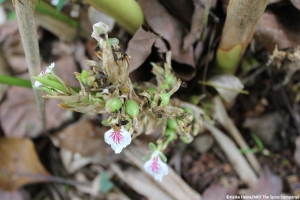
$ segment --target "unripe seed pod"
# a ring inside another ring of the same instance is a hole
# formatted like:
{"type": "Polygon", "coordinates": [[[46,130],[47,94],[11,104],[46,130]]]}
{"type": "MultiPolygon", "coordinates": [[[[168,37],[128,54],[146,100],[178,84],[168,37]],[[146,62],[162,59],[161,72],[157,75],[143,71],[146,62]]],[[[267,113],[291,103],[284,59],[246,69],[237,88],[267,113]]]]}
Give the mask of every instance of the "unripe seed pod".
{"type": "Polygon", "coordinates": [[[189,134],[188,134],[184,136],[181,136],[180,138],[183,142],[187,144],[191,143],[194,139],[194,137],[189,134]]]}
{"type": "Polygon", "coordinates": [[[117,97],[109,99],[106,103],[106,108],[108,108],[110,112],[114,112],[118,110],[122,107],[122,101],[118,98],[117,97]]]}
{"type": "Polygon", "coordinates": [[[158,95],[161,97],[162,102],[160,103],[164,106],[167,106],[169,102],[170,98],[170,94],[168,93],[162,93],[158,95]]]}
{"type": "Polygon", "coordinates": [[[173,85],[176,81],[175,77],[172,75],[166,75],[166,79],[165,77],[167,83],[169,86],[173,86],[173,85]]]}
{"type": "Polygon", "coordinates": [[[168,136],[167,141],[170,142],[174,140],[175,138],[176,133],[174,132],[175,131],[169,128],[167,128],[164,135],[167,136],[168,136]]]}
{"type": "Polygon", "coordinates": [[[168,118],[167,123],[167,127],[173,130],[175,130],[177,128],[177,124],[176,121],[170,118],[168,118]]]}
{"type": "Polygon", "coordinates": [[[192,114],[192,119],[194,119],[194,113],[191,108],[185,107],[182,109],[188,113],[192,114]]]}
{"type": "Polygon", "coordinates": [[[139,114],[139,107],[137,103],[133,100],[127,100],[125,103],[125,110],[127,114],[131,117],[137,117],[139,114]]]}

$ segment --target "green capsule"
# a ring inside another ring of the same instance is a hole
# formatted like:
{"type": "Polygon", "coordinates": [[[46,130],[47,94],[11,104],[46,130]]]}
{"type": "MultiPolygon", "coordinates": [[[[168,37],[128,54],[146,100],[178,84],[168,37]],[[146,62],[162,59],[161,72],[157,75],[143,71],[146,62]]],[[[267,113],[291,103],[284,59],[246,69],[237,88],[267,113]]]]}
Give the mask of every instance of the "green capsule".
{"type": "Polygon", "coordinates": [[[153,99],[154,93],[156,90],[155,88],[154,88],[148,88],[147,91],[150,95],[153,99]]]}
{"type": "Polygon", "coordinates": [[[175,134],[174,130],[167,128],[164,135],[167,136],[168,136],[167,141],[170,142],[174,140],[175,140],[175,138],[176,132],[175,134]]]}
{"type": "Polygon", "coordinates": [[[187,144],[191,143],[194,139],[194,137],[189,134],[188,135],[182,136],[180,138],[183,142],[187,144]]]}
{"type": "Polygon", "coordinates": [[[170,94],[168,93],[162,93],[158,95],[161,97],[162,102],[160,103],[164,106],[167,106],[169,102],[170,98],[170,94]]]}
{"type": "Polygon", "coordinates": [[[166,81],[169,86],[173,86],[175,84],[176,80],[174,76],[172,75],[166,75],[166,81]]]}
{"type": "Polygon", "coordinates": [[[127,100],[125,103],[125,110],[128,115],[133,118],[133,117],[137,117],[139,114],[139,107],[137,103],[133,100],[127,100]]]}
{"type": "Polygon", "coordinates": [[[194,113],[191,108],[185,107],[182,109],[188,113],[192,114],[192,118],[194,119],[194,113]]]}
{"type": "Polygon", "coordinates": [[[170,118],[168,118],[167,123],[167,127],[173,130],[175,130],[177,128],[177,124],[176,121],[170,118]]]}
{"type": "Polygon", "coordinates": [[[109,99],[106,103],[106,107],[111,111],[109,112],[114,112],[118,110],[122,107],[122,101],[118,98],[117,97],[109,99]]]}

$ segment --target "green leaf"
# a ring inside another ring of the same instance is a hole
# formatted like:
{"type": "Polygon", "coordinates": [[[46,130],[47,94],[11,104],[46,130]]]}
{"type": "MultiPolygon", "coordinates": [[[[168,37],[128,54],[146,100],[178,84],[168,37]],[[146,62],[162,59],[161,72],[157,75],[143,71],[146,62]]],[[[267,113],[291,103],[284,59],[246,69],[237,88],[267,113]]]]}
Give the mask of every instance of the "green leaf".
{"type": "Polygon", "coordinates": [[[59,12],[60,12],[65,2],[65,0],[59,0],[57,6],[56,7],[56,11],[59,12]]]}
{"type": "MultiPolygon", "coordinates": [[[[7,18],[9,20],[15,20],[16,18],[16,13],[12,11],[10,11],[9,13],[8,11],[7,18]]],[[[2,0],[0,0],[0,1],[1,1],[2,0]]],[[[5,0],[3,0],[3,1],[4,1],[5,0]]],[[[1,3],[0,2],[0,4],[1,4],[1,3]]]]}
{"type": "Polygon", "coordinates": [[[32,88],[32,86],[30,80],[29,80],[18,78],[11,76],[0,75],[0,84],[3,84],[15,86],[19,86],[28,88],[32,88]]]}
{"type": "Polygon", "coordinates": [[[263,150],[264,148],[264,146],[262,142],[258,136],[253,133],[251,133],[251,136],[257,144],[259,149],[259,150],[263,150]]]}
{"type": "Polygon", "coordinates": [[[107,193],[114,187],[114,184],[110,181],[109,176],[106,172],[102,172],[101,175],[100,186],[100,190],[101,192],[106,194],[107,193]]]}
{"type": "Polygon", "coordinates": [[[157,148],[154,143],[151,142],[148,144],[148,148],[152,151],[156,151],[157,148]]]}
{"type": "Polygon", "coordinates": [[[36,76],[32,76],[32,78],[38,81],[44,85],[44,86],[56,89],[65,93],[69,93],[65,87],[60,83],[55,81],[49,80],[48,78],[44,77],[36,76]]]}
{"type": "Polygon", "coordinates": [[[166,163],[167,162],[167,158],[164,154],[160,152],[159,157],[160,155],[161,160],[166,163]]]}

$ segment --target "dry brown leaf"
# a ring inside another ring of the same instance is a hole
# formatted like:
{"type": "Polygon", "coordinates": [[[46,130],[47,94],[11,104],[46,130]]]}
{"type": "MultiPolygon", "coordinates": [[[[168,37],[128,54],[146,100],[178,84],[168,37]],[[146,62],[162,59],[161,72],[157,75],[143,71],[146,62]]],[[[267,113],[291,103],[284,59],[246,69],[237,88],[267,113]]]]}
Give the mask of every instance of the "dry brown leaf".
{"type": "Polygon", "coordinates": [[[185,80],[189,80],[193,78],[195,74],[195,62],[193,52],[193,47],[191,47],[184,53],[181,48],[182,44],[182,40],[184,33],[182,25],[168,13],[168,11],[156,0],[151,1],[143,0],[139,0],[139,2],[142,7],[146,20],[152,29],[161,36],[168,41],[170,45],[172,53],[172,59],[181,64],[180,66],[173,66],[174,69],[179,77],[185,80]]]}
{"type": "Polygon", "coordinates": [[[298,0],[291,0],[291,2],[296,8],[300,10],[300,1],[298,0]]]}
{"type": "Polygon", "coordinates": [[[31,199],[29,193],[26,191],[21,189],[13,192],[7,192],[0,189],[0,199],[3,200],[29,200],[31,199]]]}
{"type": "Polygon", "coordinates": [[[49,180],[50,175],[44,168],[40,162],[35,150],[34,146],[31,140],[24,138],[0,138],[0,174],[0,188],[7,191],[13,191],[26,184],[40,182],[44,182],[49,180]]]}
{"type": "Polygon", "coordinates": [[[0,43],[5,42],[5,41],[8,42],[10,36],[18,32],[18,25],[16,20],[14,21],[9,21],[5,23],[0,25],[0,43]]]}
{"type": "Polygon", "coordinates": [[[174,199],[169,195],[160,187],[154,182],[144,173],[136,169],[128,169],[125,171],[120,168],[117,164],[112,163],[110,166],[111,170],[113,171],[131,187],[137,192],[142,195],[146,197],[149,200],[156,200],[160,199],[165,200],[169,200],[174,199]]]}
{"type": "Polygon", "coordinates": [[[159,37],[159,36],[151,32],[150,32],[149,28],[145,25],[141,25],[140,27],[129,42],[128,45],[128,49],[127,47],[126,53],[131,56],[130,65],[130,72],[131,72],[138,68],[147,58],[151,53],[152,47],[154,43],[159,37]]]}
{"type": "Polygon", "coordinates": [[[296,149],[294,153],[294,158],[297,164],[300,166],[300,139],[299,135],[296,139],[295,143],[296,147],[296,149]]]}
{"type": "MultiPolygon", "coordinates": [[[[171,167],[169,167],[168,171],[168,175],[164,176],[162,182],[156,181],[155,182],[161,188],[165,191],[175,200],[189,199],[190,200],[201,200],[201,195],[191,188],[171,167]]],[[[128,147],[124,150],[124,154],[131,162],[132,163],[138,167],[145,173],[146,173],[143,167],[143,164],[142,157],[150,153],[148,152],[151,152],[147,149],[146,144],[138,140],[134,140],[134,143],[133,143],[128,147]]],[[[153,179],[153,177],[147,173],[147,175],[153,179]]]]}
{"type": "Polygon", "coordinates": [[[182,0],[179,1],[167,0],[162,1],[162,2],[174,16],[176,16],[176,18],[183,22],[184,26],[185,24],[188,29],[191,25],[191,21],[192,17],[194,11],[193,0],[186,0],[182,1],[182,0]]]}
{"type": "Polygon", "coordinates": [[[224,187],[223,185],[219,184],[213,184],[208,188],[204,191],[203,196],[203,200],[225,200],[229,198],[226,198],[226,195],[235,195],[236,193],[237,188],[238,184],[238,180],[234,178],[232,178],[230,179],[231,185],[229,186],[224,187]]]}
{"type": "MultiPolygon", "coordinates": [[[[245,190],[241,192],[244,193],[242,194],[251,196],[252,195],[264,195],[268,197],[271,195],[276,196],[280,196],[283,188],[283,186],[281,178],[279,176],[275,175],[270,171],[268,167],[264,167],[264,168],[261,174],[258,182],[255,188],[251,190],[245,190]]],[[[261,200],[268,200],[262,196],[261,200]]],[[[245,200],[249,200],[251,199],[247,199],[245,200]]]]}
{"type": "MultiPolygon", "coordinates": [[[[34,99],[32,90],[26,88],[14,87],[10,87],[7,92],[6,97],[0,105],[0,122],[6,136],[21,137],[37,137],[41,133],[42,127],[38,115],[34,99]]],[[[59,127],[63,123],[70,119],[72,117],[70,112],[67,112],[59,108],[57,104],[61,101],[52,99],[47,99],[45,107],[47,116],[46,117],[47,130],[59,127]]],[[[28,73],[26,76],[21,78],[28,78],[28,73]]]]}
{"type": "Polygon", "coordinates": [[[255,34],[255,38],[257,42],[262,44],[265,47],[272,53],[276,44],[279,49],[283,49],[291,47],[295,47],[300,44],[300,37],[299,33],[300,29],[300,26],[297,20],[290,20],[293,19],[298,19],[300,16],[300,11],[293,6],[289,3],[283,1],[283,6],[281,2],[268,7],[269,8],[262,16],[257,25],[255,34]]]}
{"type": "Polygon", "coordinates": [[[199,39],[201,32],[203,28],[203,24],[204,10],[200,4],[200,0],[196,0],[198,1],[194,1],[194,8],[195,6],[194,13],[192,19],[192,23],[190,31],[184,38],[183,45],[183,50],[187,50],[193,43],[199,39]]]}
{"type": "Polygon", "coordinates": [[[53,140],[58,147],[67,149],[74,153],[79,153],[83,156],[89,156],[94,154],[98,151],[103,151],[101,152],[107,155],[111,153],[109,146],[104,142],[104,129],[95,127],[90,121],[86,120],[81,120],[76,123],[74,123],[61,131],[57,133],[53,136],[53,140]],[[109,148],[102,148],[106,146],[109,148]]]}

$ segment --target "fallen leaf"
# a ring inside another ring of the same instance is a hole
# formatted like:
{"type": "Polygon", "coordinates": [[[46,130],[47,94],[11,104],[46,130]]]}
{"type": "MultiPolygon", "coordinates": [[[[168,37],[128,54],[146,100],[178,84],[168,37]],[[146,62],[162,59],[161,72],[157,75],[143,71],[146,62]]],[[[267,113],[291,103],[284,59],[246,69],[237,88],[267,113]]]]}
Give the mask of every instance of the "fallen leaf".
{"type": "Polygon", "coordinates": [[[293,19],[298,19],[300,16],[300,11],[293,6],[290,2],[286,1],[276,4],[271,4],[266,11],[262,16],[257,25],[254,37],[257,42],[262,44],[265,47],[272,53],[276,44],[279,49],[283,49],[291,47],[296,47],[300,42],[300,35],[299,37],[300,26],[296,20],[290,20],[293,19]]]}
{"type": "Polygon", "coordinates": [[[204,191],[202,200],[225,200],[229,198],[226,198],[226,195],[235,195],[236,193],[237,188],[238,184],[238,180],[234,178],[230,178],[232,179],[229,179],[231,183],[230,186],[226,186],[226,187],[220,184],[213,184],[208,188],[204,191]]]}
{"type": "Polygon", "coordinates": [[[176,73],[179,77],[185,80],[191,80],[195,75],[195,63],[193,51],[193,47],[191,47],[185,52],[182,51],[182,40],[184,33],[182,25],[168,13],[168,11],[156,0],[151,1],[143,0],[139,0],[140,5],[144,11],[144,13],[146,20],[150,26],[154,31],[154,32],[158,34],[168,41],[171,48],[172,54],[172,59],[181,65],[179,66],[172,66],[176,73]]]}
{"type": "Polygon", "coordinates": [[[300,10],[300,1],[298,0],[291,0],[291,2],[296,8],[300,10]]]}
{"type": "MultiPolygon", "coordinates": [[[[100,181],[101,179],[100,172],[94,179],[92,182],[91,186],[79,185],[76,186],[76,189],[81,192],[92,195],[92,196],[96,196],[100,191],[100,181]]],[[[76,180],[82,182],[87,182],[87,179],[83,173],[77,173],[76,176],[76,180]]]]}
{"type": "Polygon", "coordinates": [[[7,192],[0,189],[0,199],[3,200],[29,200],[31,199],[29,193],[25,190],[19,189],[21,190],[17,190],[13,192],[7,192]]]}
{"type": "MultiPolygon", "coordinates": [[[[84,119],[70,125],[61,131],[52,136],[52,141],[55,140],[54,144],[58,147],[67,149],[74,153],[79,153],[83,156],[89,156],[94,154],[98,151],[102,151],[102,153],[105,153],[105,148],[103,148],[106,144],[104,141],[104,129],[95,127],[90,121],[84,119]]],[[[108,153],[112,151],[106,152],[108,153]]]]}
{"type": "MultiPolygon", "coordinates": [[[[242,191],[242,194],[251,196],[252,195],[264,195],[268,197],[271,195],[276,196],[280,196],[283,188],[283,184],[281,179],[279,176],[275,175],[270,171],[268,167],[264,167],[263,171],[261,173],[258,181],[256,185],[253,189],[245,190],[242,191]]],[[[266,200],[269,198],[265,198],[262,196],[261,200],[266,200]]],[[[249,200],[251,199],[247,199],[245,200],[249,200]]]]}
{"type": "Polygon", "coordinates": [[[15,21],[9,21],[5,23],[0,25],[0,43],[1,43],[8,40],[10,35],[17,33],[18,33],[18,27],[17,20],[13,20],[15,21]]]}
{"type": "Polygon", "coordinates": [[[149,28],[145,25],[141,25],[140,27],[129,42],[128,45],[128,49],[127,47],[126,53],[131,56],[130,65],[130,72],[131,72],[138,68],[147,58],[150,54],[154,43],[159,37],[159,36],[151,32],[150,32],[149,28]]]}
{"type": "Polygon", "coordinates": [[[170,0],[164,0],[162,3],[166,6],[171,13],[185,25],[186,25],[188,29],[191,25],[191,21],[194,10],[193,0],[176,1],[170,0]]]}
{"type": "MultiPolygon", "coordinates": [[[[16,87],[10,87],[7,92],[6,96],[0,105],[0,123],[6,136],[21,137],[37,137],[42,131],[42,127],[38,116],[37,109],[35,104],[32,90],[26,88],[16,87]]],[[[71,113],[63,110],[58,107],[59,100],[50,99],[46,99],[46,104],[45,108],[46,114],[46,130],[57,128],[62,124],[67,121],[72,117],[71,113]]],[[[28,74],[24,75],[20,77],[29,79],[28,74]]]]}
{"type": "Polygon", "coordinates": [[[207,135],[201,135],[195,138],[194,142],[192,144],[196,150],[200,153],[204,153],[208,151],[212,146],[214,142],[213,136],[205,134],[207,135]]]}
{"type": "Polygon", "coordinates": [[[278,112],[271,112],[273,113],[268,113],[257,117],[249,118],[246,119],[243,125],[244,128],[248,128],[262,140],[264,144],[269,145],[271,149],[275,149],[279,150],[281,146],[281,140],[279,140],[278,134],[283,130],[284,130],[285,121],[285,117],[282,113],[278,112]]]}
{"type": "Polygon", "coordinates": [[[137,169],[130,169],[130,168],[125,171],[120,168],[117,164],[112,163],[110,166],[110,169],[115,172],[118,176],[134,189],[135,191],[144,196],[148,199],[151,200],[155,200],[159,199],[164,200],[169,200],[173,199],[173,198],[154,182],[144,173],[137,169]]]}
{"type": "Polygon", "coordinates": [[[225,74],[221,75],[216,75],[212,77],[207,81],[215,86],[212,86],[217,90],[221,97],[228,103],[232,102],[234,99],[244,87],[244,86],[241,82],[236,76],[228,74],[225,74]]]}
{"type": "Polygon", "coordinates": [[[199,0],[195,1],[194,2],[194,11],[192,19],[192,24],[190,30],[190,32],[184,37],[183,44],[183,50],[185,50],[185,51],[195,42],[200,38],[200,35],[203,29],[203,25],[204,9],[200,4],[201,1],[199,0]]]}
{"type": "Polygon", "coordinates": [[[42,182],[49,181],[50,175],[44,168],[40,162],[33,145],[32,141],[28,139],[24,138],[0,138],[0,174],[0,188],[6,191],[13,191],[24,185],[31,183],[42,182]]]}

